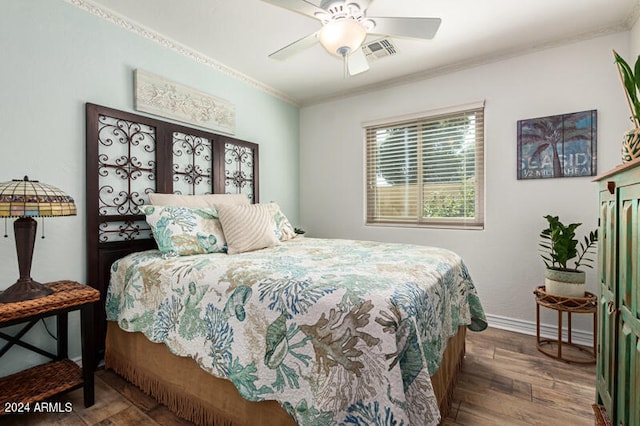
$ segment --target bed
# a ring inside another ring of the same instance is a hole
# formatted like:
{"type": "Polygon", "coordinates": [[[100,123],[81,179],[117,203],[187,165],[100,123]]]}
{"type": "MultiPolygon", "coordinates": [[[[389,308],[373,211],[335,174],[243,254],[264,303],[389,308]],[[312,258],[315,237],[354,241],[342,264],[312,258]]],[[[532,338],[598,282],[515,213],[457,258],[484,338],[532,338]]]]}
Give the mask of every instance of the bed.
{"type": "Polygon", "coordinates": [[[258,203],[257,145],[90,104],[87,108],[87,212],[90,284],[100,289],[104,310],[96,319],[96,332],[104,347],[105,364],[185,418],[199,424],[302,424],[438,424],[449,406],[452,390],[464,353],[465,328],[480,330],[487,326],[476,291],[462,259],[448,250],[414,245],[297,237],[276,203],[258,203]],[[150,204],[150,196],[157,193],[200,194],[241,193],[247,202],[238,207],[218,201],[206,207],[150,204]],[[215,225],[216,230],[177,238],[178,248],[165,243],[167,216],[180,226],[186,216],[215,225]],[[242,239],[247,225],[256,223],[265,235],[258,250],[242,239]],[[227,238],[222,248],[220,229],[227,238]],[[205,249],[192,251],[194,245],[205,249]]]}

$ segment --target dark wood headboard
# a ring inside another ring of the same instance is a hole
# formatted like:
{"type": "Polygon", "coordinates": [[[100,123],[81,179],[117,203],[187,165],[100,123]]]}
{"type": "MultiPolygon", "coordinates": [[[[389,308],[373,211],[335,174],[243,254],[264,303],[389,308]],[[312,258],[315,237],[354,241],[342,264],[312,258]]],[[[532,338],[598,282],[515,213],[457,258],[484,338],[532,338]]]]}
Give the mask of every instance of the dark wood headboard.
{"type": "Polygon", "coordinates": [[[101,292],[100,306],[95,312],[96,340],[100,357],[103,355],[106,329],[105,302],[111,267],[114,261],[130,253],[156,247],[151,231],[138,207],[148,202],[148,194],[153,192],[186,194],[227,193],[245,193],[253,203],[259,200],[258,144],[233,138],[88,103],[86,107],[86,183],[88,284],[101,292]]]}

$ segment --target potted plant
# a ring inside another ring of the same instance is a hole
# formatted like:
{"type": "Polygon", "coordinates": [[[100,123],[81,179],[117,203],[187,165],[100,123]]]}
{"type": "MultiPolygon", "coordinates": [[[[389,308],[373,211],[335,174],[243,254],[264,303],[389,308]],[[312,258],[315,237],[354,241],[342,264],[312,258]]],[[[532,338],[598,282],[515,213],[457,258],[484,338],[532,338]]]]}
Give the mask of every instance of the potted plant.
{"type": "Polygon", "coordinates": [[[585,272],[580,267],[592,268],[593,259],[589,257],[593,252],[597,239],[597,230],[589,232],[588,236],[585,236],[583,241],[579,242],[576,236],[576,230],[582,223],[575,223],[568,225],[564,225],[557,216],[547,215],[543,217],[548,221],[548,227],[540,232],[540,246],[543,252],[542,257],[546,266],[545,277],[545,289],[548,294],[567,297],[584,297],[586,288],[585,279],[585,272]]]}
{"type": "Polygon", "coordinates": [[[629,64],[613,49],[614,57],[625,92],[627,100],[631,113],[631,120],[635,127],[625,134],[622,149],[622,161],[627,162],[640,157],[640,59],[639,55],[632,70],[629,64]]]}

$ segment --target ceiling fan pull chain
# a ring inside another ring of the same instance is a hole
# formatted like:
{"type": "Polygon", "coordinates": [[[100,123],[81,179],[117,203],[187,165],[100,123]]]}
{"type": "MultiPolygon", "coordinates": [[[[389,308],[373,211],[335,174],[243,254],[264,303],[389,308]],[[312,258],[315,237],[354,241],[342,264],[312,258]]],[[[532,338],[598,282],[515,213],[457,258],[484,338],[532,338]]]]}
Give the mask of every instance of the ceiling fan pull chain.
{"type": "Polygon", "coordinates": [[[343,79],[346,79],[348,75],[348,62],[346,54],[345,56],[344,54],[342,58],[343,60],[343,79]]]}
{"type": "Polygon", "coordinates": [[[343,78],[347,78],[349,74],[348,73],[348,57],[350,52],[350,48],[345,46],[341,46],[343,47],[338,48],[336,52],[342,58],[343,64],[343,78]]]}

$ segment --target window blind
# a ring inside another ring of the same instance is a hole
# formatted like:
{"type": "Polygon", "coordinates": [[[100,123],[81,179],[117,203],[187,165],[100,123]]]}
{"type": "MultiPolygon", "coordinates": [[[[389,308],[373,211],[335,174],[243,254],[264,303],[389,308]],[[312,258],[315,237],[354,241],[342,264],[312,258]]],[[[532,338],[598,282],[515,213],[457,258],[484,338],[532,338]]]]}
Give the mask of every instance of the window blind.
{"type": "Polygon", "coordinates": [[[432,226],[481,228],[484,223],[484,106],[475,107],[424,115],[403,121],[393,121],[365,126],[367,224],[399,224],[432,226]]]}

